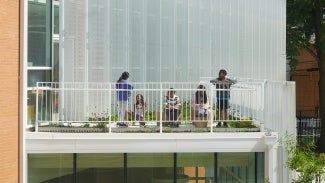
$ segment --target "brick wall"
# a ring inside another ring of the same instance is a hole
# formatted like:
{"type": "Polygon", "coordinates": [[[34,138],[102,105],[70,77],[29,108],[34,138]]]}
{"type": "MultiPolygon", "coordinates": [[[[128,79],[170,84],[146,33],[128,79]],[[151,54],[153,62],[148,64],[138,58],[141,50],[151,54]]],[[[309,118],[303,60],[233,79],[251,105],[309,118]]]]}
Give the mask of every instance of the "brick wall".
{"type": "Polygon", "coordinates": [[[296,68],[296,74],[292,76],[291,80],[296,81],[296,103],[297,115],[301,114],[307,116],[313,116],[317,115],[317,110],[319,107],[319,92],[318,88],[319,74],[317,62],[313,56],[309,54],[306,50],[300,50],[300,55],[296,56],[296,58],[299,62],[296,68]]]}
{"type": "Polygon", "coordinates": [[[1,85],[0,90],[0,171],[0,183],[13,183],[18,182],[18,168],[19,142],[18,144],[19,136],[19,125],[18,127],[19,119],[19,82],[18,78],[19,70],[19,1],[17,0],[12,1],[4,0],[0,0],[0,73],[0,81],[1,85]]]}

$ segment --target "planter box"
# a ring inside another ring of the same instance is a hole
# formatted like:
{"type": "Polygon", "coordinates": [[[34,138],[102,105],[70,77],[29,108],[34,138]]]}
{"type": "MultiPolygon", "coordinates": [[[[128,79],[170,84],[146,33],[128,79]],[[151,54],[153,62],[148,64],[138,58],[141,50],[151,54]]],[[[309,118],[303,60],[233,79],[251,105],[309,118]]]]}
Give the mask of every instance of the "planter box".
{"type": "Polygon", "coordinates": [[[192,124],[197,128],[203,128],[207,127],[208,121],[193,121],[192,124]]]}
{"type": "Polygon", "coordinates": [[[38,127],[38,131],[41,132],[52,132],[69,133],[103,133],[104,131],[104,129],[92,127],[51,127],[45,126],[47,127],[38,127]]]}

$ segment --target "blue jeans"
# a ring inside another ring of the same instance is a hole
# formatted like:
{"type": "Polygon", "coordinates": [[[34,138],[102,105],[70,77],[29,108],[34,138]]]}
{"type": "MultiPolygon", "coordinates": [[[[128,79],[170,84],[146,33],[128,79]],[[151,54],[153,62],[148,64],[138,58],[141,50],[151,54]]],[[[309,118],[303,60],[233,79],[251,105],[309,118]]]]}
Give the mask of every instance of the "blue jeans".
{"type": "Polygon", "coordinates": [[[170,121],[169,124],[169,125],[174,126],[178,126],[178,123],[176,122],[180,114],[180,110],[178,109],[171,110],[167,109],[165,109],[165,113],[168,121],[170,121]]]}

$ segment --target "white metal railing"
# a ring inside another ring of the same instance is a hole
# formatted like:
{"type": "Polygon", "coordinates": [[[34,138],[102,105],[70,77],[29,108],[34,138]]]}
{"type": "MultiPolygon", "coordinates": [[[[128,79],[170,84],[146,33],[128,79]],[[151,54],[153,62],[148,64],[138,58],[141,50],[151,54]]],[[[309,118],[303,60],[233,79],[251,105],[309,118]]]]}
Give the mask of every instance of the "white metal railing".
{"type": "MultiPolygon", "coordinates": [[[[164,110],[164,98],[169,88],[174,88],[181,101],[181,118],[178,120],[183,124],[189,124],[193,122],[197,124],[202,124],[206,123],[210,126],[212,131],[213,122],[222,121],[228,122],[251,121],[256,125],[260,126],[261,130],[265,128],[271,131],[277,131],[284,135],[285,130],[295,134],[295,87],[293,82],[278,82],[263,80],[238,80],[237,84],[231,86],[229,90],[230,94],[229,107],[226,118],[221,115],[225,115],[218,110],[216,99],[216,93],[223,89],[217,89],[208,82],[192,83],[132,83],[134,88],[131,92],[128,104],[130,110],[132,112],[136,94],[142,94],[147,105],[146,112],[144,119],[146,125],[159,125],[161,130],[163,125],[168,122],[163,114],[164,110]],[[212,116],[207,117],[199,117],[195,114],[191,99],[196,91],[198,91],[197,87],[201,84],[205,86],[205,90],[209,99],[210,109],[212,116]]],[[[36,128],[40,125],[52,123],[58,123],[62,125],[91,125],[103,122],[109,122],[109,131],[116,123],[117,115],[117,104],[115,83],[63,83],[46,82],[37,84],[36,92],[38,97],[36,97],[36,128]]],[[[131,116],[125,120],[132,124],[140,124],[131,116]]]]}
{"type": "MultiPolygon", "coordinates": [[[[143,125],[150,126],[159,126],[159,131],[162,132],[163,127],[168,125],[171,120],[166,113],[165,109],[166,105],[165,100],[168,91],[173,90],[180,100],[180,114],[176,121],[179,125],[193,125],[199,127],[210,127],[211,133],[216,123],[221,121],[230,124],[238,122],[252,122],[259,126],[263,125],[262,117],[263,103],[263,91],[254,85],[243,82],[232,85],[229,89],[218,89],[209,82],[185,83],[156,83],[130,83],[133,85],[127,105],[128,109],[124,122],[131,126],[143,125]],[[207,96],[207,102],[210,107],[203,113],[193,104],[199,100],[192,99],[197,91],[205,91],[207,96]],[[134,107],[137,94],[141,94],[146,104],[146,111],[143,117],[143,121],[136,119],[134,107]],[[216,97],[224,92],[230,92],[229,106],[227,110],[221,111],[216,97]],[[198,85],[203,85],[205,89],[198,89],[198,85]]],[[[45,82],[38,82],[36,90],[37,95],[36,100],[36,132],[39,126],[54,124],[58,124],[64,126],[92,126],[102,122],[109,128],[109,132],[116,127],[118,116],[118,103],[116,93],[121,90],[116,88],[114,83],[67,83],[45,82]]]]}

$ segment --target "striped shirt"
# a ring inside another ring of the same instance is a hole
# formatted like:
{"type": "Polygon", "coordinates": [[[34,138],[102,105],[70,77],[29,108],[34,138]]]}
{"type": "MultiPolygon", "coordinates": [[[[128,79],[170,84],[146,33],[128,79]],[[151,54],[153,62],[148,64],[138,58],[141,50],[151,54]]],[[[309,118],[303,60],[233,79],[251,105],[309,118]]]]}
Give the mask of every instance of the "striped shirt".
{"type": "Polygon", "coordinates": [[[180,102],[180,98],[176,95],[175,94],[172,98],[168,96],[166,96],[165,101],[166,106],[171,107],[176,107],[180,105],[181,105],[180,102]]]}

